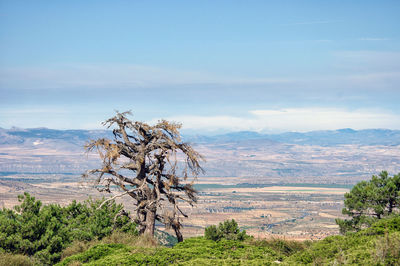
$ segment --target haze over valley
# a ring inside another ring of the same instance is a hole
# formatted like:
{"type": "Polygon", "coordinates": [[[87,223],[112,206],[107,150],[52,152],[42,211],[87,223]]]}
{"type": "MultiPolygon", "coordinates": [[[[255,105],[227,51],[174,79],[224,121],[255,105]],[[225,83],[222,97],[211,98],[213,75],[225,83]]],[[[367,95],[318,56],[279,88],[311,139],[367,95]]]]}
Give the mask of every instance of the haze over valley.
{"type": "MultiPolygon", "coordinates": [[[[342,129],[330,131],[317,131],[302,133],[261,134],[254,132],[237,132],[213,136],[185,135],[184,139],[194,145],[195,149],[205,156],[206,162],[202,163],[206,173],[198,178],[196,185],[201,199],[194,209],[187,206],[183,208],[191,215],[184,222],[185,226],[183,232],[185,236],[201,235],[205,227],[233,217],[252,234],[259,237],[278,236],[283,235],[288,238],[305,239],[318,239],[338,232],[334,219],[341,216],[340,212],[343,205],[343,194],[360,180],[365,180],[385,169],[394,174],[400,167],[400,131],[379,129],[363,130],[342,129]]],[[[0,188],[1,192],[0,205],[10,207],[17,203],[15,195],[28,191],[48,203],[53,202],[68,204],[71,198],[83,200],[90,195],[97,198],[108,194],[101,194],[91,187],[89,180],[84,180],[81,176],[86,170],[99,167],[100,159],[96,152],[86,154],[83,147],[88,140],[103,137],[113,138],[111,131],[101,130],[56,130],[43,128],[29,129],[0,129],[0,188]]],[[[133,206],[126,204],[127,209],[132,211],[133,206]]]]}
{"type": "MultiPolygon", "coordinates": [[[[202,182],[209,177],[221,177],[221,183],[306,183],[329,184],[343,184],[352,185],[361,180],[366,180],[372,175],[384,170],[395,173],[400,167],[400,131],[379,129],[363,130],[342,129],[331,131],[316,131],[305,133],[295,133],[291,132],[271,135],[252,132],[238,132],[212,136],[184,136],[185,140],[194,144],[196,149],[207,158],[204,167],[207,173],[198,180],[202,182]]],[[[97,166],[100,161],[95,153],[86,154],[84,148],[85,143],[89,140],[104,136],[109,138],[113,136],[110,131],[94,130],[55,130],[43,128],[33,129],[15,129],[0,129],[1,138],[0,143],[0,171],[4,173],[59,174],[66,173],[75,176],[97,166]]]]}
{"type": "Polygon", "coordinates": [[[219,265],[251,264],[294,265],[395,264],[400,258],[400,0],[328,1],[307,0],[267,1],[51,1],[1,0],[0,9],[0,263],[25,259],[31,263],[74,265],[89,263],[100,265],[168,264],[219,265]],[[349,231],[361,231],[349,235],[337,236],[349,231]]]}

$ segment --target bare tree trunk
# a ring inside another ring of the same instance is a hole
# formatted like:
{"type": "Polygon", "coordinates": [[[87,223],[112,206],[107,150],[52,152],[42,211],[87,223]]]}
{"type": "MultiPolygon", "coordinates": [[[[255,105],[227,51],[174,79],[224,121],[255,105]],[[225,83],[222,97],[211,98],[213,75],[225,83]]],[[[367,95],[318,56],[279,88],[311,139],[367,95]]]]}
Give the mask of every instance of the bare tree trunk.
{"type": "Polygon", "coordinates": [[[144,234],[146,227],[145,223],[146,219],[146,215],[142,210],[138,210],[137,212],[137,216],[135,221],[138,225],[138,231],[140,235],[144,234]]]}
{"type": "Polygon", "coordinates": [[[139,231],[139,235],[140,235],[144,234],[146,227],[144,226],[139,226],[138,233],[139,231]]]}
{"type": "Polygon", "coordinates": [[[183,237],[179,229],[176,225],[172,225],[173,228],[175,232],[178,242],[182,242],[183,241],[183,237]]]}
{"type": "Polygon", "coordinates": [[[154,236],[155,226],[156,210],[150,210],[147,212],[146,219],[146,227],[144,233],[149,235],[154,236]]]}

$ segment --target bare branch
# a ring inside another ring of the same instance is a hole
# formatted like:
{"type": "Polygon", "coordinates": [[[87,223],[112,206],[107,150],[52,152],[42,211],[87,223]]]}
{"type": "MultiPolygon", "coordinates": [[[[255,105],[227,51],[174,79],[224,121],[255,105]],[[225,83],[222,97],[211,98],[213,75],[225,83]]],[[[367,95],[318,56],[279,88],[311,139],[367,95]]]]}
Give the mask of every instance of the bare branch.
{"type": "Polygon", "coordinates": [[[114,127],[113,132],[114,140],[103,138],[91,141],[85,146],[87,153],[96,150],[101,158],[102,164],[100,168],[91,170],[82,175],[85,177],[94,176],[96,186],[99,191],[111,192],[116,186],[124,191],[113,196],[102,203],[99,208],[108,202],[125,195],[132,197],[136,206],[136,219],[141,233],[153,233],[155,220],[159,220],[166,225],[173,227],[177,235],[178,239],[182,240],[180,217],[188,217],[178,205],[184,202],[192,206],[197,200],[197,192],[191,184],[181,182],[191,176],[195,179],[200,174],[205,172],[199,164],[205,159],[194,150],[190,144],[182,142],[179,130],[182,124],[162,120],[152,126],[142,122],[129,120],[127,116],[132,112],[125,112],[121,113],[117,111],[115,116],[102,123],[108,128],[114,127]],[[157,214],[161,210],[167,210],[172,208],[173,212],[164,217],[157,214]],[[184,157],[184,167],[181,173],[176,173],[181,163],[177,158],[184,157]]]}
{"type": "Polygon", "coordinates": [[[139,189],[132,189],[116,195],[103,201],[99,206],[98,209],[101,209],[102,206],[108,202],[115,200],[116,198],[121,197],[129,193],[131,193],[136,191],[139,189]]]}

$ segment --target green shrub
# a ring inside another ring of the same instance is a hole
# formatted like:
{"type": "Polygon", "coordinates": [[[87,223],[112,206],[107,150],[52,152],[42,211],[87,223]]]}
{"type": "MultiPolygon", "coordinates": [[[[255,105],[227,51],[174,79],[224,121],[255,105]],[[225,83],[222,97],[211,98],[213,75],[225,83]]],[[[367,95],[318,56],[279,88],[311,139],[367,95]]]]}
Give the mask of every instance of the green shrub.
{"type": "Polygon", "coordinates": [[[217,241],[203,237],[189,238],[171,248],[150,245],[146,246],[139,241],[117,241],[118,237],[111,236],[107,237],[84,252],[65,259],[59,265],[72,265],[69,263],[87,263],[91,265],[168,265],[172,264],[183,265],[275,265],[279,263],[285,265],[400,265],[400,231],[396,231],[397,217],[389,219],[384,219],[374,227],[378,228],[393,228],[382,234],[365,233],[372,228],[355,233],[344,235],[331,236],[319,241],[290,241],[282,239],[260,240],[253,239],[239,240],[230,240],[222,238],[217,241]]]}
{"type": "Polygon", "coordinates": [[[85,252],[74,255],[63,260],[61,264],[59,265],[69,265],[70,262],[74,261],[78,261],[82,263],[87,263],[98,260],[102,258],[111,254],[115,253],[115,251],[123,250],[126,251],[128,250],[126,246],[122,244],[99,244],[92,247],[86,251],[85,252]]]}
{"type": "Polygon", "coordinates": [[[391,217],[380,220],[369,228],[363,230],[356,233],[348,233],[343,236],[331,236],[319,241],[313,242],[311,246],[288,257],[283,261],[290,265],[294,264],[299,265],[305,264],[324,265],[352,264],[363,265],[400,265],[400,216],[391,216],[391,217]]]}
{"type": "Polygon", "coordinates": [[[387,218],[379,220],[371,225],[371,227],[364,230],[360,232],[361,234],[372,235],[382,235],[389,232],[393,232],[400,231],[400,215],[392,215],[387,218]]]}
{"type": "Polygon", "coordinates": [[[287,240],[276,238],[278,239],[258,240],[252,240],[250,243],[255,246],[261,246],[270,248],[275,251],[278,255],[278,260],[283,260],[287,257],[304,250],[309,246],[308,242],[297,241],[291,240],[287,240]]]}
{"type": "Polygon", "coordinates": [[[215,225],[211,225],[211,226],[205,228],[205,233],[204,235],[206,239],[212,240],[216,241],[220,239],[221,237],[216,226],[215,225]]]}
{"type": "Polygon", "coordinates": [[[82,203],[78,203],[74,201],[66,207],[62,207],[56,204],[42,206],[42,203],[27,193],[18,197],[20,205],[14,207],[14,210],[6,209],[0,210],[0,249],[12,253],[17,253],[35,257],[43,264],[50,265],[60,260],[62,250],[69,246],[73,241],[89,241],[93,239],[101,239],[115,231],[129,232],[133,234],[137,234],[136,228],[135,224],[130,221],[129,217],[122,212],[123,207],[111,201],[109,205],[105,204],[99,209],[102,200],[94,201],[90,199],[82,203]]]}
{"type": "Polygon", "coordinates": [[[230,240],[222,239],[218,241],[209,240],[202,237],[196,237],[187,239],[171,248],[163,247],[149,247],[141,249],[135,243],[135,246],[127,245],[117,246],[117,244],[99,244],[82,253],[69,257],[62,261],[59,265],[69,265],[73,262],[87,263],[95,265],[168,265],[172,264],[187,265],[224,265],[228,264],[237,265],[249,264],[256,265],[267,265],[278,259],[277,253],[267,246],[259,245],[258,246],[241,241],[230,240]]]}
{"type": "Polygon", "coordinates": [[[217,228],[215,225],[213,225],[205,228],[205,235],[204,233],[205,238],[210,240],[217,241],[221,240],[221,239],[242,241],[250,237],[250,236],[247,235],[245,230],[241,231],[240,230],[237,223],[234,219],[231,220],[227,220],[222,223],[221,222],[217,228]]]}

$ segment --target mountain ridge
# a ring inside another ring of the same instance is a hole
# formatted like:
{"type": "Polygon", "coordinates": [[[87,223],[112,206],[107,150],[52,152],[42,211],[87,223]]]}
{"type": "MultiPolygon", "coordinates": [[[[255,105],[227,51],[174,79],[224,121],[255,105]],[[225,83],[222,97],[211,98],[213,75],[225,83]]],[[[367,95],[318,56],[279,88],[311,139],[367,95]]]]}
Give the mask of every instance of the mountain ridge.
{"type": "MultiPolygon", "coordinates": [[[[323,130],[303,132],[286,132],[275,134],[265,134],[252,131],[243,131],[231,132],[210,136],[198,134],[199,135],[187,135],[183,134],[183,140],[198,144],[207,143],[214,143],[239,142],[253,140],[259,140],[291,144],[308,145],[318,145],[325,146],[350,144],[371,145],[400,145],[400,130],[394,130],[381,128],[356,130],[348,128],[333,130],[323,130]]],[[[14,128],[8,129],[0,128],[0,144],[11,144],[22,143],[24,139],[30,138],[45,139],[60,139],[74,141],[88,141],[89,139],[101,137],[112,137],[112,130],[100,130],[70,129],[64,130],[41,127],[37,128],[14,128]]]]}

